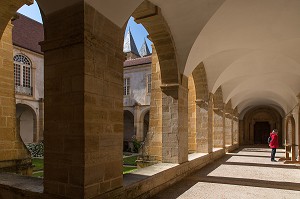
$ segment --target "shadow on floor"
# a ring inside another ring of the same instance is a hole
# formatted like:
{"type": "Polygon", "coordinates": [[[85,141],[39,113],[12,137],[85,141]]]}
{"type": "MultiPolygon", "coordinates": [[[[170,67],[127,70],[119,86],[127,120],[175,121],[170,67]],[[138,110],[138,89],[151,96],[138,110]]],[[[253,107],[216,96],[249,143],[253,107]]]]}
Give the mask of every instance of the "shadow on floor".
{"type": "Polygon", "coordinates": [[[260,149],[259,150],[257,146],[248,148],[244,147],[239,149],[229,154],[227,154],[223,157],[197,171],[175,184],[163,191],[152,197],[154,199],[163,199],[167,198],[169,199],[173,199],[177,198],[190,189],[195,185],[200,182],[214,183],[221,184],[235,185],[255,187],[288,190],[300,191],[300,183],[286,182],[271,181],[255,179],[240,178],[224,177],[208,176],[211,172],[215,170],[222,165],[237,165],[246,166],[261,167],[276,168],[295,169],[299,169],[299,167],[291,165],[284,165],[281,163],[277,164],[262,164],[258,163],[236,162],[226,162],[233,156],[246,156],[255,158],[256,157],[260,158],[262,157],[266,157],[270,158],[270,156],[244,155],[238,153],[251,151],[256,152],[269,152],[264,149],[260,149]],[[253,150],[253,148],[257,148],[257,150],[253,150]]]}

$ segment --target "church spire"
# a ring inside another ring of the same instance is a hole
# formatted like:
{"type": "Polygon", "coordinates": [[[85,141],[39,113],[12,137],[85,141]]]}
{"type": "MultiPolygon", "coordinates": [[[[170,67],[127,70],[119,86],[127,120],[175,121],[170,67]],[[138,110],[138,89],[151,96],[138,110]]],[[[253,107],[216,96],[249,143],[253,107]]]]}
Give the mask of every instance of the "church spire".
{"type": "Polygon", "coordinates": [[[141,47],[139,53],[141,57],[144,57],[150,55],[150,52],[148,46],[146,42],[146,39],[144,39],[144,42],[141,47]]]}
{"type": "Polygon", "coordinates": [[[139,53],[138,52],[136,45],[131,33],[130,26],[129,29],[126,35],[124,40],[123,51],[125,53],[132,53],[139,57],[140,57],[139,53]]]}

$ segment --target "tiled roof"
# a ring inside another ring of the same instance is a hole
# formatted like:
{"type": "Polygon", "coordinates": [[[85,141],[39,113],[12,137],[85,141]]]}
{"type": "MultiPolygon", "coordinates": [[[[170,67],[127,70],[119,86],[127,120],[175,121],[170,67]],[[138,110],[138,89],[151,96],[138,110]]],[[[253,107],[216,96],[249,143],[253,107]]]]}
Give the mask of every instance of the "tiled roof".
{"type": "Polygon", "coordinates": [[[151,63],[152,59],[151,61],[151,54],[150,56],[138,58],[129,60],[126,60],[124,63],[124,67],[127,67],[139,65],[151,63]]]}
{"type": "Polygon", "coordinates": [[[13,26],[14,25],[12,33],[13,43],[14,45],[33,51],[38,53],[43,54],[40,47],[39,42],[44,40],[44,33],[43,24],[42,24],[23,15],[19,13],[17,13],[18,17],[20,17],[12,21],[13,26]]]}

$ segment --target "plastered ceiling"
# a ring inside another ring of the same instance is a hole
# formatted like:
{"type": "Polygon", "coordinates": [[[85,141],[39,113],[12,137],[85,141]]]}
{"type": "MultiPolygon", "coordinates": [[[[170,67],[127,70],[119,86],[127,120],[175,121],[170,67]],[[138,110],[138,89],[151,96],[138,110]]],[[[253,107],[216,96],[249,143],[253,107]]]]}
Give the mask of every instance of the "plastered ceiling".
{"type": "MultiPolygon", "coordinates": [[[[223,100],[226,104],[230,99],[234,108],[237,107],[240,112],[254,106],[263,105],[269,105],[275,107],[283,113],[288,113],[298,102],[297,96],[300,91],[300,0],[149,0],[154,4],[160,7],[163,15],[170,28],[175,43],[179,70],[188,77],[202,61],[206,69],[209,91],[213,93],[221,86],[223,91],[223,100]]],[[[86,0],[86,2],[93,6],[101,13],[122,28],[130,16],[144,0],[86,0]]],[[[48,14],[75,3],[80,0],[37,0],[44,13],[48,14]]]]}

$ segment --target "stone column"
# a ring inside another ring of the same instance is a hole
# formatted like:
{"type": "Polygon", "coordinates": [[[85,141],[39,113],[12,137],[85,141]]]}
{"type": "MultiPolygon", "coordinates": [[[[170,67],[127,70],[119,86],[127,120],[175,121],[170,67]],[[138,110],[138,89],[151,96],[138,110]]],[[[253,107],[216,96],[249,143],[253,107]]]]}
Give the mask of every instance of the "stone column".
{"type": "Polygon", "coordinates": [[[234,145],[233,144],[233,115],[230,113],[225,113],[225,118],[224,116],[225,122],[225,130],[224,128],[225,136],[225,145],[230,146],[234,145]]]}
{"type": "Polygon", "coordinates": [[[152,78],[151,85],[151,100],[150,105],[149,126],[149,130],[145,139],[145,143],[142,152],[143,156],[141,162],[146,162],[146,165],[155,163],[162,160],[162,92],[160,86],[161,86],[161,82],[160,67],[157,54],[154,45],[152,45],[152,54],[151,77],[152,78]]]}
{"type": "Polygon", "coordinates": [[[125,58],[122,51],[123,37],[124,31],[99,13],[93,7],[82,1],[64,9],[45,16],[46,41],[41,43],[44,54],[45,64],[45,124],[44,139],[45,143],[44,192],[66,198],[81,199],[92,198],[122,187],[122,169],[123,123],[123,62],[125,58]]]}
{"type": "MultiPolygon", "coordinates": [[[[297,106],[299,106],[298,109],[298,122],[297,120],[298,124],[298,141],[297,146],[298,144],[297,149],[297,155],[298,153],[297,161],[300,161],[300,105],[297,106]]],[[[296,96],[298,97],[298,100],[300,100],[300,95],[296,96]]]]}
{"type": "Polygon", "coordinates": [[[208,139],[209,137],[208,142],[208,149],[211,149],[208,152],[211,150],[212,152],[214,145],[214,136],[215,138],[214,133],[214,113],[213,109],[214,105],[213,100],[213,94],[211,93],[209,94],[208,109],[208,139]]]}
{"type": "Polygon", "coordinates": [[[238,136],[239,134],[238,139],[240,145],[246,144],[244,142],[244,136],[246,128],[245,125],[245,121],[243,120],[238,120],[239,125],[237,126],[239,126],[238,129],[239,129],[238,133],[239,131],[238,136]]]}
{"type": "Polygon", "coordinates": [[[139,141],[142,141],[143,139],[143,123],[141,116],[141,112],[140,108],[142,108],[138,105],[137,104],[134,108],[134,127],[136,135],[136,139],[139,141]]]}
{"type": "Polygon", "coordinates": [[[225,140],[224,123],[225,123],[224,120],[225,119],[223,110],[218,108],[214,108],[213,113],[214,124],[213,127],[214,138],[213,143],[214,141],[213,147],[216,148],[225,148],[225,140]]]}
{"type": "Polygon", "coordinates": [[[239,124],[242,124],[240,123],[239,122],[238,114],[239,113],[235,112],[233,118],[233,144],[237,144],[240,145],[240,135],[243,133],[239,132],[242,128],[239,128],[239,124]]]}
{"type": "Polygon", "coordinates": [[[186,83],[183,84],[184,86],[176,84],[161,85],[162,91],[162,153],[162,161],[168,163],[182,163],[188,161],[188,126],[187,128],[188,120],[188,105],[187,100],[188,102],[187,77],[186,79],[186,83]]]}
{"type": "MultiPolygon", "coordinates": [[[[193,75],[189,76],[188,85],[188,143],[189,153],[199,152],[198,151],[197,147],[196,123],[197,123],[196,119],[197,115],[196,95],[194,80],[193,75]]],[[[201,135],[199,138],[200,139],[201,135]]]]}
{"type": "Polygon", "coordinates": [[[22,141],[20,135],[17,131],[16,116],[16,101],[15,96],[14,75],[13,56],[12,33],[12,25],[13,24],[9,23],[6,28],[1,38],[0,43],[0,51],[1,49],[0,58],[0,171],[2,170],[26,174],[30,174],[31,159],[31,155],[22,141]]]}
{"type": "Polygon", "coordinates": [[[39,116],[38,120],[39,126],[38,124],[39,128],[39,140],[37,141],[41,141],[44,140],[44,134],[43,136],[44,128],[44,100],[41,98],[39,101],[39,116]]]}
{"type": "Polygon", "coordinates": [[[202,100],[196,100],[196,138],[197,148],[197,152],[204,153],[211,153],[212,151],[212,133],[209,133],[209,121],[208,112],[209,106],[208,102],[206,102],[202,100]]]}

